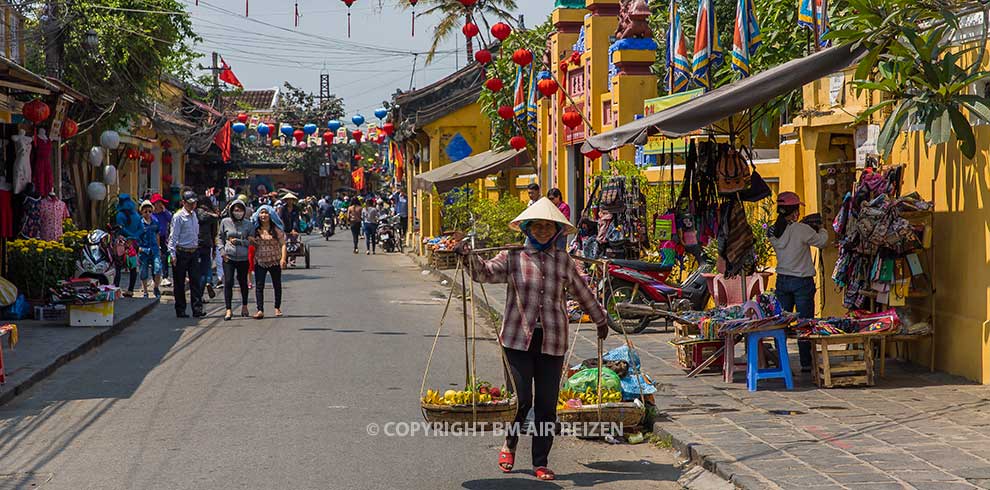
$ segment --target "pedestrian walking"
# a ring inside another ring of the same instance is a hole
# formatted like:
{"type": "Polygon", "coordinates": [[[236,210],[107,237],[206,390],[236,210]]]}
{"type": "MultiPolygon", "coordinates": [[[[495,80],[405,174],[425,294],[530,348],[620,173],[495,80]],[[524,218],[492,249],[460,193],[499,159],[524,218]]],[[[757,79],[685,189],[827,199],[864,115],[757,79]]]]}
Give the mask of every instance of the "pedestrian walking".
{"type": "Polygon", "coordinates": [[[239,200],[234,200],[228,207],[227,212],[228,216],[221,220],[219,238],[223,246],[222,261],[225,306],[226,310],[224,320],[229,321],[233,317],[232,306],[235,276],[241,293],[241,316],[248,317],[248,298],[249,294],[248,281],[249,266],[248,261],[248,246],[254,233],[254,224],[247,216],[247,209],[245,203],[239,200]]]}
{"type": "Polygon", "coordinates": [[[137,242],[143,230],[141,219],[136,206],[130,195],[125,193],[119,195],[115,220],[117,231],[117,237],[115,241],[115,274],[114,285],[119,288],[121,281],[123,269],[127,269],[129,277],[128,289],[122,294],[126,297],[132,297],[138,277],[138,249],[137,242]]]}
{"type": "Polygon", "coordinates": [[[166,206],[169,202],[159,193],[154,193],[150,200],[154,207],[153,216],[159,224],[159,240],[161,252],[160,260],[162,268],[162,286],[171,286],[170,275],[170,266],[169,253],[165,244],[168,244],[169,233],[171,229],[172,213],[168,210],[166,206]]]}
{"type": "MultiPolygon", "coordinates": [[[[821,226],[820,215],[811,215],[799,221],[801,203],[800,196],[793,192],[783,192],[778,195],[777,202],[778,217],[771,230],[770,242],[774,249],[777,258],[776,275],[776,296],[784,312],[791,312],[796,309],[799,319],[815,318],[816,271],[809,247],[823,248],[828,242],[828,231],[821,226]]],[[[801,339],[798,343],[801,372],[810,372],[812,368],[812,347],[809,341],[801,339]]]]}
{"type": "Polygon", "coordinates": [[[351,199],[351,203],[347,210],[347,215],[353,238],[353,254],[359,254],[358,246],[362,228],[362,209],[359,198],[355,197],[351,199]]]}
{"type": "Polygon", "coordinates": [[[173,282],[176,314],[178,318],[187,318],[185,291],[187,277],[190,291],[189,300],[194,317],[201,317],[206,315],[202,301],[202,284],[199,272],[199,222],[195,211],[197,206],[198,197],[194,191],[187,191],[183,193],[182,208],[175,212],[172,219],[171,232],[168,243],[169,252],[175,259],[173,271],[173,282]]]}
{"type": "MultiPolygon", "coordinates": [[[[529,410],[533,407],[536,426],[542,428],[550,426],[556,421],[556,407],[564,358],[568,344],[568,319],[565,309],[565,290],[574,296],[596,325],[599,339],[607,338],[608,329],[605,311],[581,276],[574,262],[564,250],[556,247],[556,238],[561,234],[577,231],[569,221],[549,199],[541,198],[510,223],[509,227],[526,235],[525,247],[501,252],[490,261],[471,254],[467,242],[462,242],[454,250],[468,257],[473,280],[484,283],[508,283],[510,291],[499,336],[518,395],[518,409],[515,420],[517,429],[525,420],[529,410]]],[[[532,459],[536,477],[541,480],[555,480],[555,473],[548,468],[549,453],[553,443],[553,434],[540,431],[533,436],[532,459]]],[[[512,470],[519,437],[517,430],[507,436],[498,456],[498,466],[506,473],[512,470]]]]}
{"type": "Polygon", "coordinates": [[[532,183],[527,186],[527,193],[529,200],[527,203],[527,207],[531,206],[541,198],[541,190],[539,184],[532,183]]]}
{"type": "Polygon", "coordinates": [[[161,225],[153,215],[154,205],[149,201],[145,201],[141,204],[142,232],[138,241],[138,262],[144,297],[149,298],[149,281],[153,280],[153,293],[156,298],[162,297],[160,292],[162,266],[161,262],[160,231],[161,225]]]}
{"type": "MultiPolygon", "coordinates": [[[[568,204],[563,199],[561,191],[557,188],[553,188],[548,191],[547,196],[550,200],[570,222],[571,216],[571,210],[568,204]]],[[[558,237],[556,247],[562,249],[566,249],[567,243],[567,233],[563,233],[558,237]]]]}
{"type": "Polygon", "coordinates": [[[255,263],[255,286],[257,311],[253,318],[258,319],[264,318],[264,292],[267,275],[271,276],[274,295],[274,310],[276,318],[282,316],[281,306],[282,292],[281,272],[287,265],[287,237],[283,229],[283,225],[278,215],[271,206],[265,205],[258,209],[252,218],[255,228],[253,235],[249,241],[256,246],[255,263]]]}
{"type": "Polygon", "coordinates": [[[198,249],[198,260],[201,285],[200,291],[201,301],[203,292],[207,293],[210,299],[215,298],[216,294],[213,282],[213,268],[216,250],[216,239],[219,228],[219,214],[216,210],[211,196],[201,196],[196,210],[199,226],[198,249]]]}
{"type": "Polygon", "coordinates": [[[408,199],[405,190],[399,190],[393,198],[395,213],[399,218],[399,230],[400,243],[406,239],[406,235],[408,231],[409,218],[408,211],[408,199]]]}
{"type": "Polygon", "coordinates": [[[380,208],[375,205],[374,201],[366,201],[361,214],[366,243],[366,255],[376,254],[378,220],[380,216],[381,212],[380,208]]]}

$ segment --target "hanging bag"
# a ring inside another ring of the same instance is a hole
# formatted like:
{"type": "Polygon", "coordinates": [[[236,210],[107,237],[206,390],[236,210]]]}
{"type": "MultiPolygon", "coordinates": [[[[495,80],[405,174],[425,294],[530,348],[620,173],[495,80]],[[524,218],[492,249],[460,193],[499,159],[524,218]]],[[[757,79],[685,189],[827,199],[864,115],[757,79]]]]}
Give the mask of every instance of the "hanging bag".
{"type": "Polygon", "coordinates": [[[769,186],[758,172],[753,161],[752,153],[747,147],[742,147],[741,149],[748,161],[749,167],[751,171],[750,180],[748,188],[739,193],[740,199],[745,202],[758,202],[770,197],[772,192],[769,186]]]}
{"type": "Polygon", "coordinates": [[[720,194],[732,194],[746,190],[750,184],[751,170],[745,155],[740,151],[728,147],[726,151],[722,152],[716,166],[717,187],[720,194]]]}

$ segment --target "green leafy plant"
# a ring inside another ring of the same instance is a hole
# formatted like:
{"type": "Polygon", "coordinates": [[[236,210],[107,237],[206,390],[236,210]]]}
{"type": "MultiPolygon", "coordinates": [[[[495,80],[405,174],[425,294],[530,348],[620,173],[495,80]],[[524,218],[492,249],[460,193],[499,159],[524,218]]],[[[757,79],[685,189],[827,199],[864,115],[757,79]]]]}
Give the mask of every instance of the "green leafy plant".
{"type": "MultiPolygon", "coordinates": [[[[523,235],[509,229],[508,224],[525,209],[526,205],[515,196],[506,196],[496,200],[487,199],[468,185],[443,194],[441,212],[444,230],[451,231],[476,232],[478,241],[489,246],[500,246],[520,242],[523,235]]],[[[439,195],[434,198],[440,199],[439,195]]]]}
{"type": "Polygon", "coordinates": [[[61,281],[73,276],[76,253],[71,247],[60,241],[46,241],[32,238],[15,240],[8,244],[9,278],[29,299],[40,300],[47,297],[49,289],[55,287],[61,281]]]}

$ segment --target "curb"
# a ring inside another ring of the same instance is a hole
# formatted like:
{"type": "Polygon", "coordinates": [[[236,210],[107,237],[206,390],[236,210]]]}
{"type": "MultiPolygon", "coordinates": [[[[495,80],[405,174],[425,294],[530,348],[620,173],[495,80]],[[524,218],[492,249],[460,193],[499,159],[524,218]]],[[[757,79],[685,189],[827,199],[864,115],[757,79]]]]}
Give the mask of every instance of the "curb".
{"type": "Polygon", "coordinates": [[[23,382],[0,393],[0,405],[4,405],[52,374],[59,368],[76,358],[96,348],[118,334],[144,316],[160,304],[160,300],[156,299],[111,327],[101,332],[75,348],[57,357],[52,363],[37,371],[23,382]]]}
{"type": "MultiPolygon", "coordinates": [[[[683,459],[687,460],[687,464],[698,466],[722,479],[737,488],[745,490],[761,490],[767,487],[757,479],[747,475],[737,474],[739,467],[734,463],[726,460],[719,456],[717,448],[690,442],[677,434],[663,427],[661,422],[654,422],[653,432],[659,436],[670,440],[673,448],[680,453],[683,459]]],[[[461,283],[448,274],[430,266],[425,259],[410,252],[405,252],[421,269],[429,271],[432,276],[439,279],[449,281],[456,286],[461,283]]],[[[495,309],[482,298],[478,298],[478,305],[484,311],[494,316],[500,320],[502,312],[495,309]]]]}

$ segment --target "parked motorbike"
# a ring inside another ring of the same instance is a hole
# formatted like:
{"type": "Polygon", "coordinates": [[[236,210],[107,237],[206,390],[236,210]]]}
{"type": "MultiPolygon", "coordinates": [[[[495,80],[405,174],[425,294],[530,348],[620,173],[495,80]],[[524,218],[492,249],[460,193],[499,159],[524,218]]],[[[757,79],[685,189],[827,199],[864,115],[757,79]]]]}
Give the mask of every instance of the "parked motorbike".
{"type": "Polygon", "coordinates": [[[335,225],[336,227],[334,216],[329,215],[324,218],[321,233],[327,242],[335,233],[335,225]]]}
{"type": "Polygon", "coordinates": [[[76,263],[76,277],[95,279],[102,285],[108,285],[113,283],[115,275],[112,238],[111,234],[101,229],[94,229],[87,235],[86,242],[81,251],[80,256],[76,263]]]}
{"type": "Polygon", "coordinates": [[[634,260],[622,260],[616,259],[608,262],[608,274],[600,286],[606,299],[606,308],[609,318],[609,327],[618,332],[639,333],[646,329],[652,322],[663,317],[658,315],[633,316],[621,315],[616,311],[615,305],[622,303],[643,304],[655,307],[666,311],[697,310],[704,309],[710,297],[706,281],[702,274],[714,268],[706,263],[694,271],[680,284],[672,285],[667,282],[672,267],[659,264],[634,260]]]}
{"type": "Polygon", "coordinates": [[[398,251],[398,234],[397,232],[398,216],[392,216],[390,217],[384,217],[379,220],[377,231],[377,241],[387,253],[392,253],[398,251]]]}

